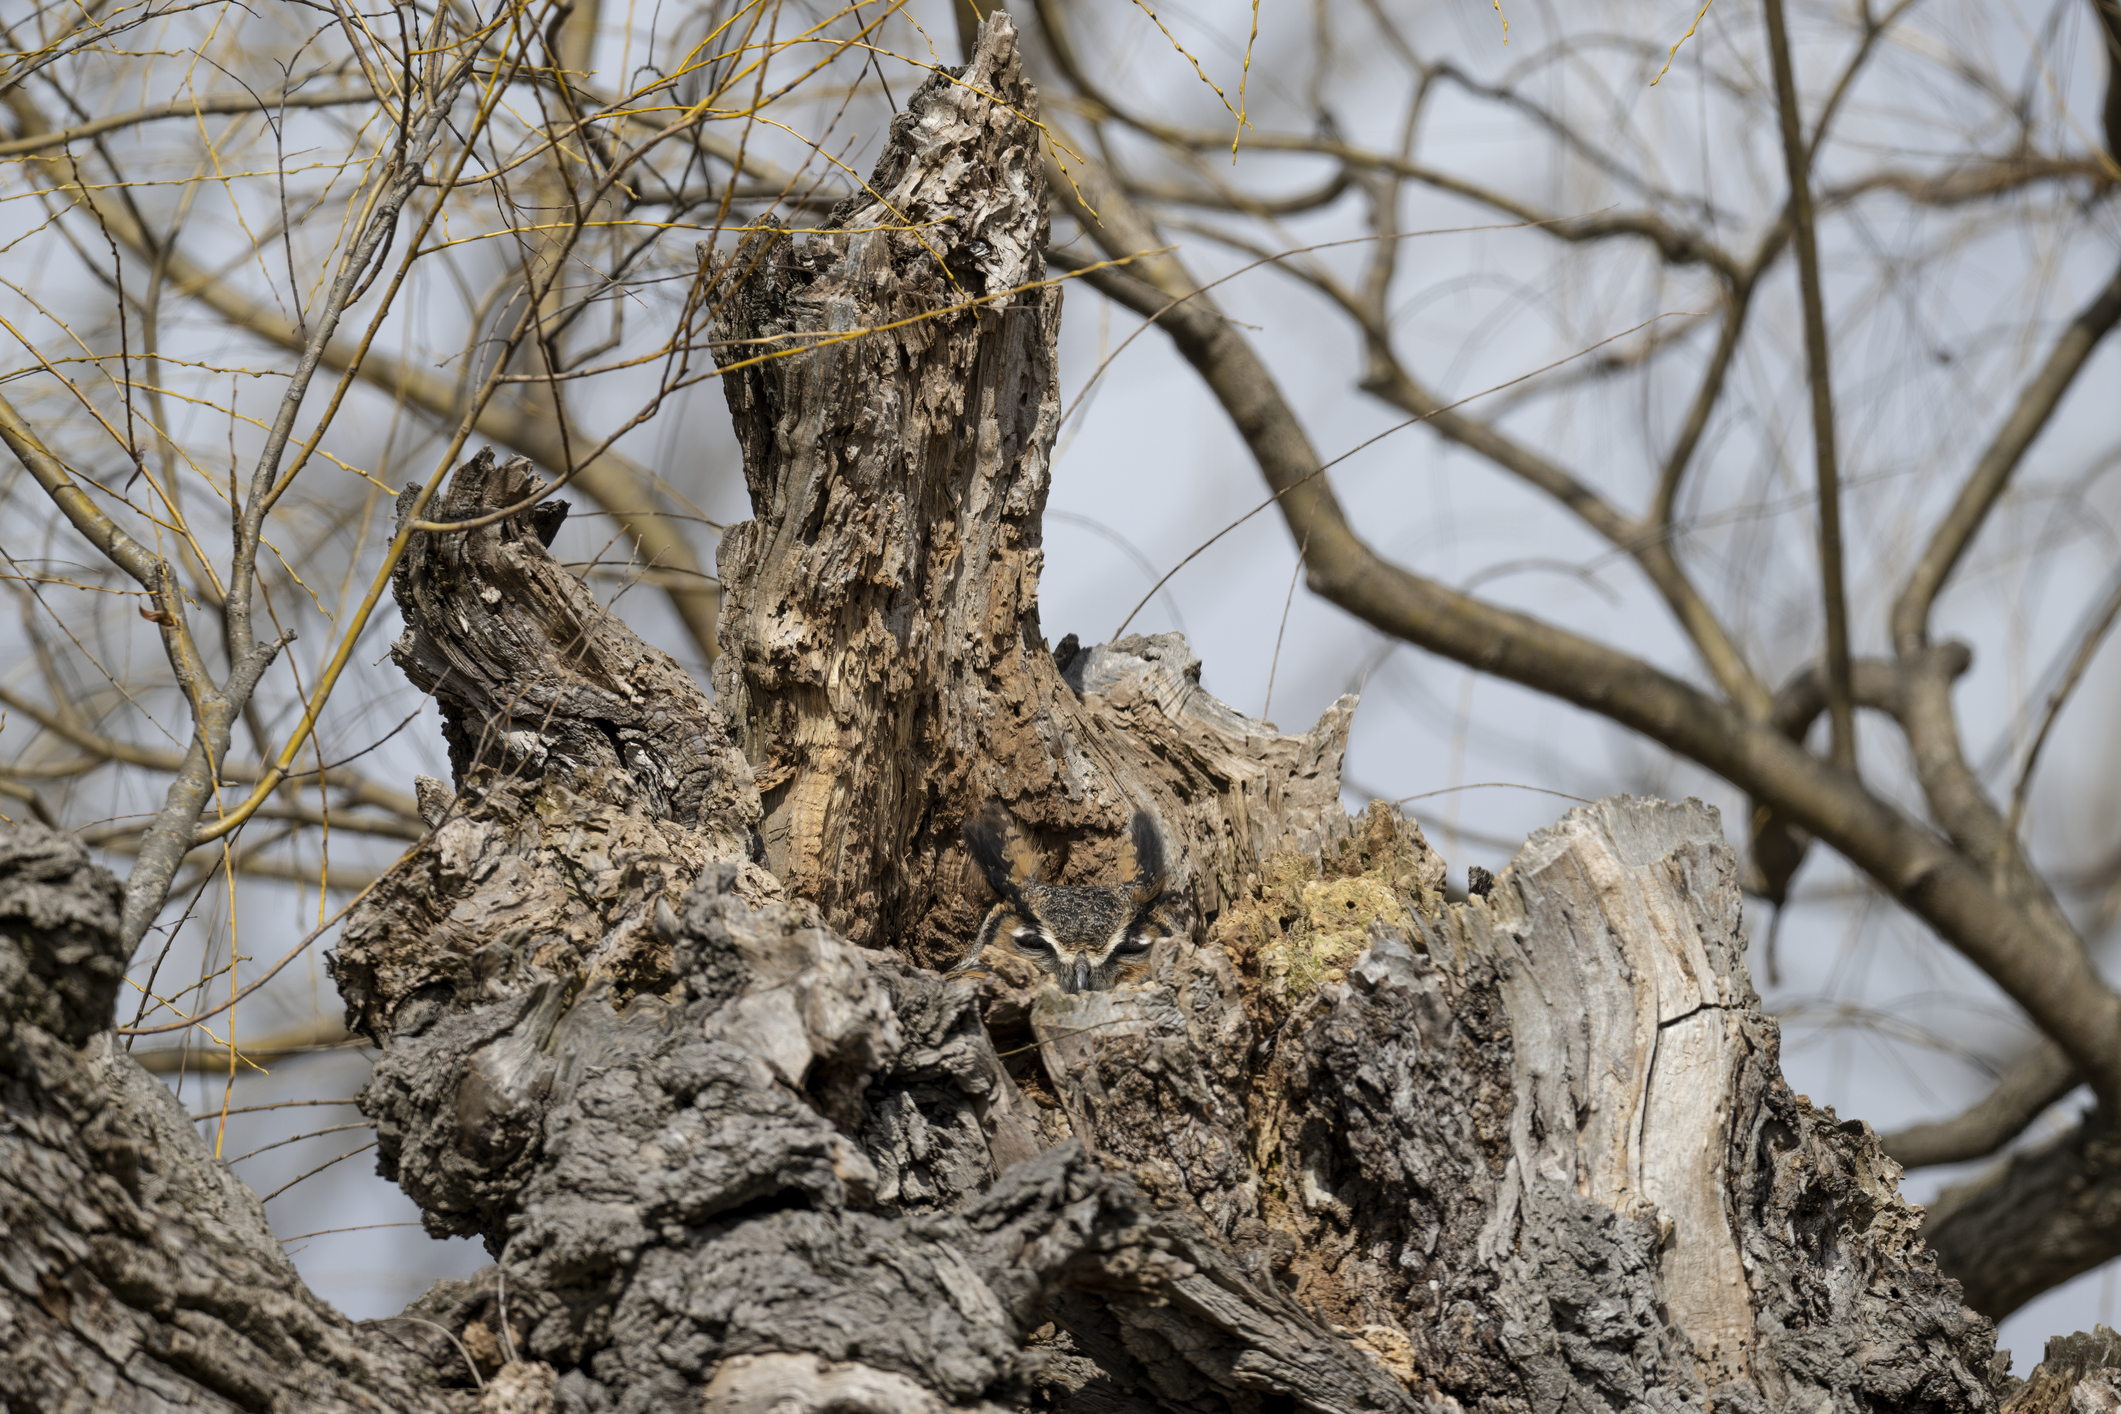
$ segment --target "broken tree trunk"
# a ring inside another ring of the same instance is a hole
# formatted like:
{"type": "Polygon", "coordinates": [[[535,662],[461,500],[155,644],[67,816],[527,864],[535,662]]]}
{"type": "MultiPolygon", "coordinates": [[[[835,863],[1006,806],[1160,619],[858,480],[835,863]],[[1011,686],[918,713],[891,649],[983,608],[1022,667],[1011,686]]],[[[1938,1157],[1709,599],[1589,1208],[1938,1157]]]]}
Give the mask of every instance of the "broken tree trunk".
{"type": "Polygon", "coordinates": [[[1036,95],[1022,75],[1009,18],[999,12],[964,73],[930,79],[899,118],[872,180],[812,237],[767,228],[714,268],[718,336],[733,341],[724,376],[756,519],[728,528],[718,558],[726,596],[715,684],[763,794],[766,856],[776,874],[858,944],[887,941],[932,966],[959,952],[987,902],[958,840],[961,823],[987,799],[1000,798],[1051,845],[1064,883],[1109,875],[1125,822],[1146,808],[1190,859],[1196,907],[1213,914],[1275,848],[1318,841],[1320,822],[1338,810],[1338,769],[1353,705],[1345,698],[1307,734],[1287,737],[1206,697],[1182,641],[1139,638],[1056,661],[1042,636],[1036,600],[1051,451],[1060,412],[1055,349],[1063,293],[1043,278],[1048,205],[1036,95]]]}
{"type": "MultiPolygon", "coordinates": [[[[1440,863],[1413,824],[1378,806],[1351,821],[1337,805],[1349,703],[1289,736],[1208,699],[1176,635],[1052,655],[1035,616],[1059,294],[1041,286],[1036,104],[998,11],[967,70],[925,85],[897,124],[866,201],[805,240],[769,233],[711,272],[731,338],[731,394],[759,519],[730,533],[719,706],[604,610],[545,553],[550,510],[417,542],[394,586],[407,623],[396,661],[441,704],[457,780],[422,784],[431,833],[351,915],[332,962],[353,1025],[382,1049],[364,1101],[382,1162],[437,1232],[481,1235],[496,1263],[388,1320],[352,1327],[308,1295],[188,1125],[156,1121],[156,1086],[104,1042],[117,966],[108,887],[73,846],[30,831],[0,843],[0,1396],[23,1407],[818,1411],[1680,1410],[1989,1410],[2001,1392],[1991,1329],[1935,1270],[1872,1135],[1790,1094],[1745,972],[1735,858],[1706,806],[1608,800],[1537,834],[1483,898],[1446,905],[1440,863]],[[943,976],[989,899],[955,843],[961,820],[987,795],[1013,803],[1066,879],[1101,879],[1132,807],[1158,817],[1192,890],[1192,932],[1159,945],[1148,984],[1063,998],[1005,962],[976,981],[943,976]]],[[[528,470],[481,456],[455,470],[439,514],[470,519],[521,500],[528,470]]]]}

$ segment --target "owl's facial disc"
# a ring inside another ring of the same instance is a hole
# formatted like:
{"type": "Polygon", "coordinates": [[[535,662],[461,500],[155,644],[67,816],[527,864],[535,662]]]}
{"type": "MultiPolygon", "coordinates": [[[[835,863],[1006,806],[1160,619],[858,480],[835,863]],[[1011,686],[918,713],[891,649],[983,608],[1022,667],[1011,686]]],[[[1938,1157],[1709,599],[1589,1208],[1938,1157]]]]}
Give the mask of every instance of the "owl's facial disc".
{"type": "Polygon", "coordinates": [[[1150,950],[1153,939],[1139,928],[1136,923],[1131,923],[1115,933],[1108,942],[1104,956],[1108,960],[1130,959],[1142,956],[1150,950]]]}

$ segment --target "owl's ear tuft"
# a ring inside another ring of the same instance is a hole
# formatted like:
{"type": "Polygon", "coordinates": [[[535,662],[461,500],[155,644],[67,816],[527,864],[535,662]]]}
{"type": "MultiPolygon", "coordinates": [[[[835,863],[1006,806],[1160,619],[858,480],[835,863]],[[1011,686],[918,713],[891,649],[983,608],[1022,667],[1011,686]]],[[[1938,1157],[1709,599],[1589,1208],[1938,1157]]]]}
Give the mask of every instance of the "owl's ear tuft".
{"type": "Polygon", "coordinates": [[[1138,810],[1131,821],[1130,840],[1131,863],[1128,891],[1134,906],[1141,907],[1155,901],[1164,891],[1168,876],[1164,845],[1160,831],[1147,812],[1138,810]]]}
{"type": "Polygon", "coordinates": [[[968,849],[996,893],[1013,898],[1019,889],[1039,882],[1042,864],[1034,844],[1006,807],[996,800],[989,800],[964,827],[964,836],[968,849]]]}

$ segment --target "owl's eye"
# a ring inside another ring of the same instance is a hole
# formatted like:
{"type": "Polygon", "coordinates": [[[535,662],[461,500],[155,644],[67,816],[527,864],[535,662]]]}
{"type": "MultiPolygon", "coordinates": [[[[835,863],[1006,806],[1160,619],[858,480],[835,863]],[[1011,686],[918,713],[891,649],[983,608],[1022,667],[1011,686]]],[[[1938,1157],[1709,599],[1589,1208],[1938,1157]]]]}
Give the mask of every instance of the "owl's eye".
{"type": "Polygon", "coordinates": [[[1051,945],[1034,929],[1020,929],[1013,936],[1013,941],[1020,950],[1033,953],[1051,952],[1051,945]]]}
{"type": "Polygon", "coordinates": [[[1152,940],[1142,935],[1131,935],[1113,949],[1113,957],[1131,957],[1143,955],[1150,950],[1152,940]]]}

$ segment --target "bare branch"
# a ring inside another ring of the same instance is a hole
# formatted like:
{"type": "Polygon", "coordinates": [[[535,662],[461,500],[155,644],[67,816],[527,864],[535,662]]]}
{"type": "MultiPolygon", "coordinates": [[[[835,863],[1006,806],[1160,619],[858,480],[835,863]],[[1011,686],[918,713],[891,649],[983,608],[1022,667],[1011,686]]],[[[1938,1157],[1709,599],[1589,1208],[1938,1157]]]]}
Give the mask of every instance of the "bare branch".
{"type": "Polygon", "coordinates": [[[66,146],[117,130],[168,119],[343,106],[375,103],[376,94],[366,91],[337,91],[325,93],[293,93],[270,95],[237,94],[196,97],[98,119],[69,128],[0,141],[0,159],[66,146]]]}
{"type": "Polygon", "coordinates": [[[1822,209],[1848,204],[1871,192],[1890,191],[1922,206],[1953,207],[2010,195],[2036,184],[2086,179],[2103,188],[2114,180],[2101,157],[2024,156],[1976,160],[1931,174],[1885,169],[1843,184],[1822,189],[1817,200],[1822,209]]]}
{"type": "MultiPolygon", "coordinates": [[[[95,733],[64,715],[46,708],[0,685],[0,703],[29,717],[47,730],[91,754],[99,762],[110,762],[167,772],[182,770],[183,753],[144,747],[95,733]]],[[[343,791],[348,804],[378,807],[409,821],[420,819],[416,799],[406,793],[389,789],[347,767],[331,767],[325,777],[331,789],[343,791]]],[[[253,783],[263,778],[266,768],[255,763],[224,761],[219,764],[219,777],[222,781],[253,783]]],[[[282,784],[296,789],[316,782],[315,772],[289,771],[282,784]]],[[[64,774],[76,773],[70,763],[64,774]]]]}
{"type": "Polygon", "coordinates": [[[1891,1157],[1907,1168],[1965,1162],[1993,1154],[2019,1135],[2038,1117],[2078,1085],[2076,1069],[2054,1043],[2043,1040],[2007,1068],[1991,1092],[1967,1111],[1948,1119],[1919,1124],[1882,1137],[1880,1143],[1891,1157]]]}
{"type": "Polygon", "coordinates": [[[2011,412],[1975,466],[1896,598],[1891,613],[1891,634],[1896,651],[1906,654],[1919,650],[1928,640],[1928,620],[1936,597],[2018,467],[2101,339],[2121,320],[2121,268],[2061,333],[2043,366],[2023,388],[2011,412]]]}
{"type": "MultiPolygon", "coordinates": [[[[2027,856],[1965,758],[1950,697],[1950,684],[1954,675],[1949,646],[1904,657],[1899,719],[1912,752],[1915,770],[1931,812],[1973,868],[1987,875],[1996,891],[2021,915],[2027,933],[2038,934],[2055,957],[2067,952],[2089,959],[2073,924],[2027,856]]],[[[2048,1031],[2049,1036],[2083,1062],[2067,1038],[2048,1031]]]]}
{"type": "MultiPolygon", "coordinates": [[[[715,629],[720,597],[713,580],[677,525],[663,515],[655,476],[618,452],[608,450],[575,471],[573,483],[617,518],[634,537],[644,565],[694,577],[691,586],[665,590],[704,657],[710,662],[718,652],[715,629]]],[[[75,183],[70,173],[39,158],[23,164],[51,192],[90,209],[117,240],[144,258],[160,262],[168,298],[194,298],[242,330],[274,346],[299,354],[307,341],[278,311],[244,294],[236,284],[153,239],[128,213],[75,183]]],[[[324,343],[318,361],[338,374],[354,368],[361,382],[449,426],[463,414],[455,383],[417,364],[373,348],[357,349],[336,338],[324,343]]],[[[568,472],[573,460],[565,432],[550,414],[525,402],[495,400],[480,409],[474,432],[530,456],[557,476],[568,472]]],[[[19,93],[10,97],[26,131],[48,131],[48,121],[19,93]]]]}
{"type": "MultiPolygon", "coordinates": [[[[1363,326],[1371,365],[1361,384],[1365,391],[1421,420],[1429,429],[1485,457],[1546,493],[1636,560],[1672,608],[1718,682],[1751,716],[1766,716],[1770,696],[1676,560],[1668,536],[1653,535],[1568,472],[1485,421],[1448,406],[1407,371],[1392,349],[1389,334],[1372,319],[1372,307],[1330,279],[1305,277],[1341,305],[1363,326]]],[[[1048,174],[1055,191],[1101,247],[1114,256],[1156,249],[1164,244],[1143,216],[1129,204],[1101,164],[1074,169],[1068,182],[1057,172],[1048,174]],[[1088,205],[1074,197],[1079,188],[1088,205]]],[[[1152,318],[1178,300],[1220,322],[1222,315],[1173,257],[1160,255],[1152,261],[1135,260],[1129,269],[1143,272],[1144,280],[1113,269],[1085,276],[1092,284],[1122,304],[1152,318]]],[[[1087,263],[1049,252],[1049,263],[1081,270],[1087,263]]]]}
{"type": "Polygon", "coordinates": [[[2006,829],[2015,838],[2021,824],[2034,773],[2044,746],[2056,721],[2121,612],[2121,577],[2117,579],[2106,600],[2087,623],[2062,679],[2049,696],[2039,725],[2028,748],[2017,782],[2013,790],[2006,829]]]}
{"type": "Polygon", "coordinates": [[[1998,1320],[2037,1295],[2121,1253],[2121,1137],[2103,1117],[2104,1109],[2053,1140],[2016,1152],[1977,1179],[1947,1189],[1924,1207],[1923,1240],[1962,1285],[1967,1303],[1998,1320]]]}
{"type": "Polygon", "coordinates": [[[154,595],[166,653],[192,710],[194,733],[157,817],[143,836],[136,864],[126,886],[119,933],[128,950],[138,944],[161,907],[180,861],[191,847],[195,821],[214,788],[215,763],[227,759],[233,723],[286,638],[249,650],[234,663],[227,682],[217,687],[203,665],[185,616],[184,601],[168,566],[129,537],[81,491],[9,404],[0,398],[0,436],[81,533],[154,595]]]}
{"type": "MultiPolygon", "coordinates": [[[[320,1020],[240,1042],[235,1064],[244,1067],[296,1055],[346,1048],[359,1042],[339,1020],[320,1020]]],[[[195,1071],[208,1062],[225,1066],[228,1062],[227,1046],[191,1045],[131,1051],[132,1060],[151,1073],[170,1073],[189,1068],[195,1071]]],[[[297,1103],[328,1104],[353,1102],[313,1101],[297,1103]]]]}
{"type": "Polygon", "coordinates": [[[194,699],[194,735],[158,814],[142,838],[134,867],[127,879],[119,934],[128,950],[138,946],[163,905],[179,864],[192,849],[197,820],[213,793],[216,763],[227,758],[234,723],[265,672],[289,638],[285,636],[254,648],[249,656],[237,662],[223,685],[215,689],[209,682],[194,699]]]}
{"type": "Polygon", "coordinates": [[[167,611],[161,600],[166,569],[159,558],[125,532],[78,487],[65,467],[47,449],[31,427],[5,398],[0,396],[0,438],[83,537],[156,598],[157,610],[167,611]]]}
{"type": "Polygon", "coordinates": [[[1257,217],[1279,217],[1307,213],[1330,205],[1341,197],[1353,183],[1352,173],[1343,167],[1324,183],[1310,190],[1281,197],[1260,197],[1232,190],[1211,191],[1129,177],[1126,183],[1129,194],[1143,201],[1227,210],[1257,217]]]}
{"type": "MultiPolygon", "coordinates": [[[[1272,376],[1241,335],[1203,297],[1183,298],[1196,287],[1174,256],[1148,255],[1133,266],[1157,281],[1153,294],[1139,281],[1085,276],[1110,296],[1155,319],[1213,392],[1261,467],[1304,557],[1312,590],[1395,638],[1571,702],[1633,729],[1721,775],[1837,849],[1994,979],[2072,1058],[2102,1097],[2121,1107],[2121,1001],[2099,976],[2071,931],[2032,926],[2019,903],[2000,896],[1984,873],[1845,772],[1815,758],[1760,716],[1738,711],[1632,656],[1467,596],[1383,560],[1354,533],[1321,471],[1321,461],[1272,376]]],[[[1091,234],[1114,249],[1146,239],[1114,189],[1093,194],[1103,220],[1091,234]]]]}
{"type": "MultiPolygon", "coordinates": [[[[258,808],[253,818],[286,822],[301,826],[351,834],[412,841],[422,839],[427,831],[419,818],[407,819],[325,811],[315,807],[296,805],[268,805],[258,808]]],[[[89,827],[77,832],[85,842],[97,847],[124,849],[140,834],[140,827],[133,824],[108,824],[89,827]]],[[[212,845],[200,845],[201,850],[212,845]]]]}
{"type": "Polygon", "coordinates": [[[1828,350],[1809,171],[1810,151],[1803,134],[1782,0],[1764,0],[1787,176],[1790,184],[1789,211],[1798,262],[1817,472],[1821,589],[1824,603],[1827,704],[1831,727],[1831,758],[1843,770],[1856,770],[1855,729],[1849,682],[1849,641],[1840,519],[1839,479],[1828,350]]]}
{"type": "MultiPolygon", "coordinates": [[[[1681,485],[1723,393],[1745,325],[1757,279],[1750,275],[1730,287],[1716,344],[1677,436],[1661,467],[1659,482],[1647,518],[1658,539],[1668,541],[1673,533],[1673,517],[1681,485]]],[[[1765,268],[1766,250],[1753,266],[1755,272],[1765,268]]]]}
{"type": "Polygon", "coordinates": [[[2108,81],[2102,111],[2102,126],[2109,160],[2103,166],[2109,179],[2117,174],[2116,164],[2121,164],[2121,0],[2092,0],[2093,9],[2101,28],[2108,65],[2108,81]]]}
{"type": "MultiPolygon", "coordinates": [[[[1789,740],[1803,741],[1817,718],[1827,710],[1827,689],[1819,664],[1813,663],[1796,672],[1776,693],[1770,720],[1789,740]]],[[[1851,698],[1854,705],[1898,717],[1903,710],[1906,669],[1898,660],[1867,658],[1854,660],[1851,665],[1851,698]]],[[[1950,642],[1937,648],[1938,662],[1952,679],[1964,674],[1972,664],[1972,654],[1964,645],[1950,642]]]]}
{"type": "MultiPolygon", "coordinates": [[[[1464,178],[1403,158],[1361,149],[1332,138],[1247,131],[1243,145],[1257,151],[1306,153],[1333,159],[1342,166],[1391,173],[1467,199],[1527,223],[1556,238],[1573,242],[1594,242],[1620,237],[1638,237],[1654,243],[1665,262],[1676,265],[1706,264],[1727,278],[1736,278],[1739,269],[1731,257],[1707,237],[1674,226],[1662,216],[1650,212],[1604,213],[1570,217],[1547,211],[1464,178]]],[[[1037,0],[1036,11],[1057,67],[1082,96],[1098,109],[1162,143],[1201,152],[1227,148],[1228,133],[1167,125],[1134,113],[1090,79],[1080,62],[1052,0],[1037,0]]]]}
{"type": "Polygon", "coordinates": [[[386,242],[395,235],[400,210],[423,181],[425,164],[443,131],[457,95],[473,73],[467,58],[427,95],[417,124],[400,133],[399,145],[366,212],[364,222],[342,260],[320,310],[303,319],[303,344],[242,503],[223,614],[232,658],[247,658],[254,646],[251,597],[265,518],[282,488],[280,464],[311,381],[343,315],[364,286],[372,263],[381,260],[386,242]]]}
{"type": "Polygon", "coordinates": [[[53,828],[59,828],[59,823],[36,789],[18,780],[0,777],[0,795],[23,802],[40,823],[53,828]]]}

